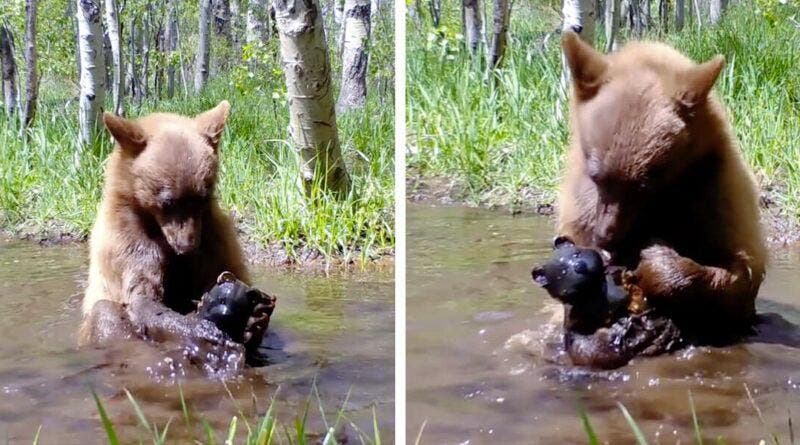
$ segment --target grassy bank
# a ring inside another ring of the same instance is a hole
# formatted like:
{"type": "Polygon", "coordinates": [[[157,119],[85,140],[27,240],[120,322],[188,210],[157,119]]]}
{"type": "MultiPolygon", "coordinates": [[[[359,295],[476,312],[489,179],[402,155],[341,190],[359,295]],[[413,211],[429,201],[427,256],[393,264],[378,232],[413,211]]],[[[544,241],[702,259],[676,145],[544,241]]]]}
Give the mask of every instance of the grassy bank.
{"type": "MultiPolygon", "coordinates": [[[[445,177],[456,198],[470,203],[529,207],[553,201],[561,170],[568,133],[564,120],[557,118],[556,107],[560,70],[560,38],[556,33],[545,39],[559,24],[558,11],[535,2],[514,2],[510,28],[511,38],[503,68],[497,75],[497,82],[488,82],[480,63],[473,62],[464,50],[460,34],[460,11],[453,1],[443,5],[443,26],[437,31],[427,24],[424,32],[409,33],[407,66],[408,90],[408,175],[426,180],[445,177]]],[[[800,31],[789,17],[800,14],[800,7],[795,1],[784,5],[770,1],[761,2],[762,9],[748,1],[738,3],[727,12],[719,26],[700,29],[687,25],[682,32],[672,32],[662,38],[697,60],[704,60],[718,53],[726,55],[727,65],[715,88],[729,110],[735,131],[747,159],[753,167],[764,190],[794,220],[800,219],[800,80],[795,73],[800,72],[800,31]]]]}
{"type": "MultiPolygon", "coordinates": [[[[201,94],[157,102],[149,101],[129,112],[133,117],[154,111],[169,111],[191,115],[212,107],[224,98],[232,103],[232,112],[222,143],[219,195],[225,207],[236,212],[246,233],[261,246],[277,244],[294,256],[306,249],[317,250],[330,257],[359,257],[390,252],[393,245],[393,116],[390,108],[373,94],[366,108],[339,118],[342,145],[353,180],[352,192],[343,200],[320,198],[307,201],[298,182],[299,160],[286,137],[288,121],[281,76],[278,72],[258,88],[241,92],[231,84],[230,76],[217,79],[201,94]]],[[[96,144],[81,150],[78,146],[77,104],[67,90],[45,96],[36,122],[27,140],[19,137],[17,122],[0,115],[0,225],[12,231],[53,236],[65,233],[81,237],[90,230],[101,194],[103,163],[112,148],[108,137],[101,133],[96,144]]]]}

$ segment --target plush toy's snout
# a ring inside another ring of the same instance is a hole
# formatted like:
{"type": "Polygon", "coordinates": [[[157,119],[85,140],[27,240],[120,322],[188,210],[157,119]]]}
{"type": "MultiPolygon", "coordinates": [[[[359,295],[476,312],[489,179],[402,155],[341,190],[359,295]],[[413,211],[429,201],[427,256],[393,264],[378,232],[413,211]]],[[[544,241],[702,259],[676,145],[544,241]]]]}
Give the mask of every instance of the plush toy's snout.
{"type": "Polygon", "coordinates": [[[533,281],[541,287],[546,287],[550,284],[543,267],[534,267],[531,273],[533,281]]]}

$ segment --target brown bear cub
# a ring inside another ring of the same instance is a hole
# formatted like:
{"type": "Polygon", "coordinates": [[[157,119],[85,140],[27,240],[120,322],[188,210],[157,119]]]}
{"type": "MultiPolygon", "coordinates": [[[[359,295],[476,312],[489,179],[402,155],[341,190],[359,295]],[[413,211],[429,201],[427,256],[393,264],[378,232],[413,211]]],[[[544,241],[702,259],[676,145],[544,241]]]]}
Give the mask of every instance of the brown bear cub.
{"type": "Polygon", "coordinates": [[[194,301],[214,286],[217,278],[224,271],[229,271],[245,282],[250,282],[231,220],[222,211],[214,195],[217,180],[219,143],[230,108],[226,100],[217,106],[193,118],[161,113],[153,114],[134,121],[106,113],[102,118],[117,143],[107,162],[103,197],[90,239],[90,271],[83,306],[84,319],[79,335],[81,345],[137,336],[156,341],[188,339],[219,347],[238,349],[211,321],[185,315],[197,309],[194,301]]]}
{"type": "Polygon", "coordinates": [[[748,333],[755,319],[755,299],[764,275],[767,255],[759,220],[757,186],[736,145],[723,108],[711,90],[725,63],[721,55],[699,65],[662,43],[632,42],[616,53],[601,55],[571,32],[563,37],[563,49],[573,80],[571,104],[571,139],[565,176],[561,185],[557,233],[572,238],[578,245],[599,247],[611,253],[611,263],[631,269],[649,304],[674,320],[686,337],[702,343],[725,343],[748,333]]]}

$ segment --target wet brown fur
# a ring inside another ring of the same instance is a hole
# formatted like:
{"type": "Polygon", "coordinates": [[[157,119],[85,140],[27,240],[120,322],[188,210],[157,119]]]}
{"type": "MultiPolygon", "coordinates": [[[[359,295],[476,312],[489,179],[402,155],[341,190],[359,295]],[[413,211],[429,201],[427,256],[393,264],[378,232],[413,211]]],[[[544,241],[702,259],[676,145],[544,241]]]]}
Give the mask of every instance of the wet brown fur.
{"type": "Polygon", "coordinates": [[[723,108],[711,89],[725,62],[720,55],[699,66],[664,43],[632,42],[616,53],[601,56],[572,33],[564,36],[564,51],[574,79],[571,103],[571,141],[559,198],[558,234],[572,237],[578,244],[601,247],[611,252],[613,262],[633,269],[649,303],[673,316],[684,331],[702,341],[723,342],[747,332],[754,318],[756,293],[763,279],[767,257],[760,224],[756,184],[735,142],[723,108]]]}
{"type": "Polygon", "coordinates": [[[173,336],[193,336],[215,343],[223,342],[221,335],[210,323],[183,316],[195,308],[193,301],[214,285],[217,276],[224,270],[230,271],[245,282],[249,279],[232,222],[220,207],[214,195],[217,178],[219,140],[230,108],[226,101],[195,118],[159,113],[133,121],[106,114],[103,120],[117,143],[107,162],[103,197],[90,239],[90,267],[88,285],[83,302],[84,321],[79,333],[79,342],[83,344],[110,341],[136,335],[158,340],[173,336]]]}

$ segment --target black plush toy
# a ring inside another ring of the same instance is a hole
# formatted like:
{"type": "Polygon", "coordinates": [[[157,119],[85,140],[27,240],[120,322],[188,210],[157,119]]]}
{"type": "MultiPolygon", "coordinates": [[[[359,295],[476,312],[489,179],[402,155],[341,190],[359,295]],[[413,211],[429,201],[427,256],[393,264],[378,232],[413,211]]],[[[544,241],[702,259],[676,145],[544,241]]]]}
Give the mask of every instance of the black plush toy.
{"type": "Polygon", "coordinates": [[[638,286],[631,282],[631,275],[618,268],[607,267],[600,252],[594,249],[576,246],[569,237],[557,237],[554,243],[555,252],[550,261],[532,270],[533,280],[564,306],[564,347],[574,364],[608,369],[622,366],[635,356],[650,356],[673,351],[683,344],[679,331],[671,320],[646,307],[646,302],[638,286]]]}
{"type": "Polygon", "coordinates": [[[550,261],[532,270],[532,279],[554,298],[563,303],[570,314],[565,321],[569,330],[586,334],[594,332],[598,328],[609,325],[611,321],[627,314],[630,298],[622,287],[621,281],[621,270],[615,274],[607,273],[603,258],[597,250],[577,246],[568,237],[557,237],[554,242],[554,254],[550,261]]]}
{"type": "Polygon", "coordinates": [[[255,288],[251,287],[239,280],[231,272],[224,272],[217,278],[217,283],[213,288],[203,295],[198,307],[198,314],[201,318],[211,321],[234,341],[245,345],[248,350],[256,348],[261,341],[269,323],[270,317],[275,307],[276,298],[266,294],[255,288]]]}

